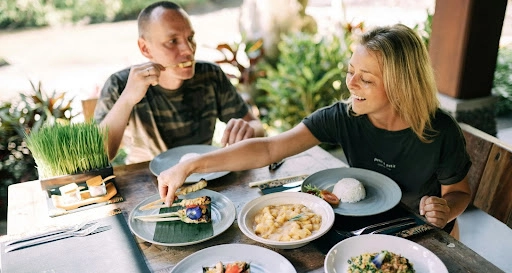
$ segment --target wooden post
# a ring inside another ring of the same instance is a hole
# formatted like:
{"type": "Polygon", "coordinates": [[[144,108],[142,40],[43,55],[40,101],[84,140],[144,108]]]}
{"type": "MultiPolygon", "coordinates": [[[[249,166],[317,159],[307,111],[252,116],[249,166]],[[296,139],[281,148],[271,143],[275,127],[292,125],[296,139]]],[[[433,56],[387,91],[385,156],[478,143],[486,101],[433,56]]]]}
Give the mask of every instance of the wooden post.
{"type": "Polygon", "coordinates": [[[507,4],[507,0],[437,0],[433,20],[429,51],[436,74],[436,78],[439,92],[453,98],[468,99],[490,96],[501,34],[507,4]]]}

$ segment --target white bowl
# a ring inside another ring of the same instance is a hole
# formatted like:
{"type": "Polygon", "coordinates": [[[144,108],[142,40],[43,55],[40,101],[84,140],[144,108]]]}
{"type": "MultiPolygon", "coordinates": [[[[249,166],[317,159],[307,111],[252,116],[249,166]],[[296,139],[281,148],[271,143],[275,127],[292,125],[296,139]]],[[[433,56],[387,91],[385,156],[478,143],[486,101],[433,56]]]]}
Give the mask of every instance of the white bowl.
{"type": "Polygon", "coordinates": [[[283,249],[292,249],[301,247],[325,234],[332,226],[334,222],[335,216],[332,206],[322,199],[311,194],[299,192],[278,192],[259,197],[247,203],[241,210],[237,221],[240,229],[244,234],[253,240],[264,244],[274,248],[283,249]],[[256,235],[253,229],[254,217],[259,212],[265,207],[271,205],[284,205],[286,204],[301,204],[312,210],[316,214],[321,216],[322,220],[319,230],[315,231],[309,236],[303,239],[292,241],[278,241],[265,239],[256,235]]]}
{"type": "Polygon", "coordinates": [[[412,264],[415,272],[434,273],[448,273],[447,269],[441,260],[434,253],[422,246],[410,240],[395,236],[380,234],[366,234],[345,239],[333,246],[328,253],[324,261],[324,273],[347,272],[349,266],[348,261],[350,258],[358,256],[364,253],[374,253],[386,250],[402,256],[408,259],[412,264]]]}

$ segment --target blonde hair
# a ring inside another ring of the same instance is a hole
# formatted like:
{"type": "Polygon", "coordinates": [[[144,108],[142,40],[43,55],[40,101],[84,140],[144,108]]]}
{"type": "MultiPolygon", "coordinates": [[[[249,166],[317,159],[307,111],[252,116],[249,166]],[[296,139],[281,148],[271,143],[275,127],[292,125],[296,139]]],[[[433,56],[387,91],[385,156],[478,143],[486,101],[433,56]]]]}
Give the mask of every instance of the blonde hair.
{"type": "Polygon", "coordinates": [[[439,106],[436,83],[427,48],[416,32],[407,26],[400,24],[387,27],[377,27],[363,34],[358,42],[367,49],[376,53],[380,58],[382,67],[384,87],[388,98],[392,106],[407,123],[422,142],[428,143],[436,133],[431,124],[431,120],[439,106]]]}

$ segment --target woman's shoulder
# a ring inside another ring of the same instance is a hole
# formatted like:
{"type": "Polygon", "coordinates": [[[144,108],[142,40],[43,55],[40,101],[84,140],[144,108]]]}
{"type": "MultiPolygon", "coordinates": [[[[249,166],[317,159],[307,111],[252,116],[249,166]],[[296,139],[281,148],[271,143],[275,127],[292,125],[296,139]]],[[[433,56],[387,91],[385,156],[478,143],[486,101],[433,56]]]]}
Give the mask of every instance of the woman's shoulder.
{"type": "Polygon", "coordinates": [[[438,108],[432,121],[432,125],[434,129],[441,129],[449,127],[458,126],[458,124],[456,120],[451,113],[450,113],[443,109],[439,108],[438,108]]]}
{"type": "Polygon", "coordinates": [[[461,130],[459,125],[457,121],[452,114],[442,109],[438,109],[436,112],[435,116],[432,121],[432,126],[434,130],[442,135],[459,135],[461,134],[461,130]]]}

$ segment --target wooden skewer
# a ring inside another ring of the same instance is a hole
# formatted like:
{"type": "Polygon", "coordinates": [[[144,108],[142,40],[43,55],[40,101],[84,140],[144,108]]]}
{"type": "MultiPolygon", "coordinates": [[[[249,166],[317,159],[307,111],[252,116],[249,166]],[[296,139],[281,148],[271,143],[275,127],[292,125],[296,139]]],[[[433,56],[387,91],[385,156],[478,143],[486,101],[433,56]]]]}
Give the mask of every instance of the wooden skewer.
{"type": "Polygon", "coordinates": [[[250,187],[254,187],[265,184],[270,183],[268,182],[283,180],[295,178],[304,177],[305,175],[305,177],[309,176],[306,174],[302,174],[304,175],[295,175],[286,177],[278,178],[271,179],[258,181],[248,183],[250,187]]]}
{"type": "Polygon", "coordinates": [[[188,62],[184,62],[172,65],[167,66],[164,68],[173,68],[177,67],[182,68],[190,66],[193,64],[193,61],[186,61],[188,62]]]}
{"type": "MultiPolygon", "coordinates": [[[[181,195],[185,195],[189,193],[197,191],[207,186],[207,182],[205,179],[201,179],[200,181],[192,185],[178,189],[178,191],[176,191],[175,196],[181,195]]],[[[162,198],[157,200],[140,207],[139,210],[143,210],[141,211],[147,210],[161,208],[166,207],[164,203],[165,200],[166,199],[162,198]]]]}

